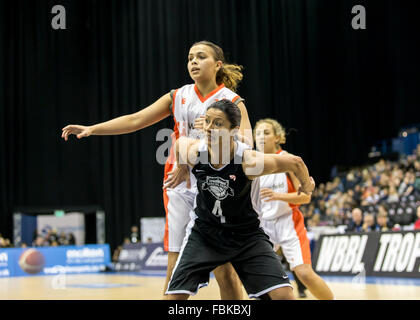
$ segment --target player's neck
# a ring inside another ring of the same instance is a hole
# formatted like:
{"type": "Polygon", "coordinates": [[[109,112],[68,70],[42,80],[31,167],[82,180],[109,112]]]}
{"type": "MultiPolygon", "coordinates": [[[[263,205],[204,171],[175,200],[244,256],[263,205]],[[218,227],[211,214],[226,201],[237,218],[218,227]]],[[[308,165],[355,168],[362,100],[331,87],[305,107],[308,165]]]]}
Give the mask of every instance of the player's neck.
{"type": "Polygon", "coordinates": [[[202,97],[206,97],[207,95],[213,91],[218,88],[218,86],[215,80],[214,81],[198,82],[195,83],[202,97]]]}
{"type": "Polygon", "coordinates": [[[267,149],[266,147],[268,146],[265,146],[265,148],[264,153],[269,154],[277,154],[281,152],[282,150],[283,149],[276,147],[278,146],[274,146],[272,147],[267,149]]]}
{"type": "Polygon", "coordinates": [[[223,150],[224,148],[223,144],[219,142],[218,146],[213,146],[216,147],[212,149],[211,145],[208,146],[209,154],[209,159],[211,166],[217,169],[221,167],[222,167],[230,162],[234,156],[235,152],[235,147],[236,143],[232,140],[229,146],[229,158],[223,157],[224,154],[227,154],[228,150],[223,150]]]}

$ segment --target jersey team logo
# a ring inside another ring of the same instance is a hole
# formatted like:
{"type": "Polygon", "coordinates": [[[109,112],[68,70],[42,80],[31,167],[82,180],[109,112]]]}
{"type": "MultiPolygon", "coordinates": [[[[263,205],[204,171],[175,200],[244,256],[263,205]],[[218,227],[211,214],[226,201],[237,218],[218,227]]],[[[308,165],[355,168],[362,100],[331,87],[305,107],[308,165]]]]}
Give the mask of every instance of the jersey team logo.
{"type": "Polygon", "coordinates": [[[206,176],[206,182],[203,182],[202,187],[203,190],[208,190],[216,199],[212,212],[215,216],[220,218],[221,223],[225,223],[227,219],[223,215],[223,211],[221,205],[221,200],[222,200],[229,196],[234,196],[234,191],[229,185],[229,180],[225,180],[219,177],[210,177],[206,176]]]}
{"type": "Polygon", "coordinates": [[[207,176],[206,178],[206,182],[203,183],[202,188],[203,190],[207,190],[219,201],[224,199],[228,196],[234,196],[234,190],[230,187],[229,186],[229,181],[223,179],[219,177],[211,177],[207,176]]]}

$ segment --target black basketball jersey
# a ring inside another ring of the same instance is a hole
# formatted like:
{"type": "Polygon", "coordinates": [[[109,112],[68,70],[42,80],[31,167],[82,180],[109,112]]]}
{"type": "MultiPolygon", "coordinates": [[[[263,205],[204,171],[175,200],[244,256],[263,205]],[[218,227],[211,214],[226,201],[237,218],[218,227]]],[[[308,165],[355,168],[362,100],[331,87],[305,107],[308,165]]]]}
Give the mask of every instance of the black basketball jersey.
{"type": "Polygon", "coordinates": [[[260,231],[259,209],[260,205],[259,188],[259,179],[249,180],[243,171],[242,164],[242,160],[243,154],[246,149],[251,149],[245,143],[237,142],[235,154],[230,163],[218,169],[213,168],[210,163],[208,148],[206,142],[201,140],[198,150],[198,156],[199,162],[193,167],[192,172],[195,176],[197,180],[197,186],[198,192],[195,205],[195,225],[199,232],[205,233],[207,237],[219,241],[221,237],[226,238],[240,240],[245,240],[250,235],[260,231]]]}

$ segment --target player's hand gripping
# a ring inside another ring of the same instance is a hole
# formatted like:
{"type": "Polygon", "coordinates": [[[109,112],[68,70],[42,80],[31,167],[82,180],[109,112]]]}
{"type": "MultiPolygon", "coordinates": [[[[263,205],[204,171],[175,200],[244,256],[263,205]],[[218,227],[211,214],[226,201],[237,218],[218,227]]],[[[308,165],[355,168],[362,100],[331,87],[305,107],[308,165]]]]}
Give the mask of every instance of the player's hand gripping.
{"type": "Polygon", "coordinates": [[[184,181],[186,181],[188,190],[191,186],[190,179],[190,173],[186,164],[175,164],[173,169],[172,171],[168,173],[168,176],[163,185],[163,189],[170,188],[174,188],[184,181]]]}
{"type": "Polygon", "coordinates": [[[84,137],[89,137],[92,133],[91,129],[87,126],[77,125],[68,125],[62,129],[62,135],[61,137],[66,141],[68,140],[68,136],[72,134],[76,135],[78,139],[80,139],[84,137]]]}
{"type": "Polygon", "coordinates": [[[197,118],[196,117],[194,124],[194,129],[200,130],[204,130],[205,118],[205,116],[201,116],[197,118]]]}
{"type": "Polygon", "coordinates": [[[310,179],[304,182],[306,183],[302,184],[301,184],[298,190],[298,195],[303,192],[304,193],[310,195],[311,195],[313,190],[314,190],[315,186],[315,182],[313,178],[311,176],[310,179]]]}
{"type": "Polygon", "coordinates": [[[262,188],[260,191],[260,195],[262,200],[264,200],[268,202],[270,201],[274,201],[278,200],[277,198],[277,194],[272,189],[268,188],[262,188]]]}

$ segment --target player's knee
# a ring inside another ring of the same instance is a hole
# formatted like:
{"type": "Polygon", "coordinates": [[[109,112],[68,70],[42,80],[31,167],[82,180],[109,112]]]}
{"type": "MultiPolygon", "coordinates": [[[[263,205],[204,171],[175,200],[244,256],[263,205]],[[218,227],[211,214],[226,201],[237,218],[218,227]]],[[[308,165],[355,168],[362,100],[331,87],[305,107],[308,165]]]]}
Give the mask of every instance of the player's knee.
{"type": "Polygon", "coordinates": [[[226,265],[216,268],[214,271],[215,276],[217,281],[218,281],[219,285],[231,286],[237,283],[237,277],[235,271],[232,266],[226,265]]]}
{"type": "Polygon", "coordinates": [[[309,283],[314,280],[314,278],[316,275],[310,266],[303,265],[298,267],[294,270],[294,271],[297,276],[301,282],[302,281],[304,283],[309,283]]]}
{"type": "Polygon", "coordinates": [[[166,294],[167,300],[188,300],[189,296],[188,294],[168,294],[167,296],[166,294]]]}
{"type": "Polygon", "coordinates": [[[295,297],[293,293],[293,289],[291,287],[287,286],[288,287],[282,287],[269,292],[269,295],[272,300],[295,300],[295,297]]]}

